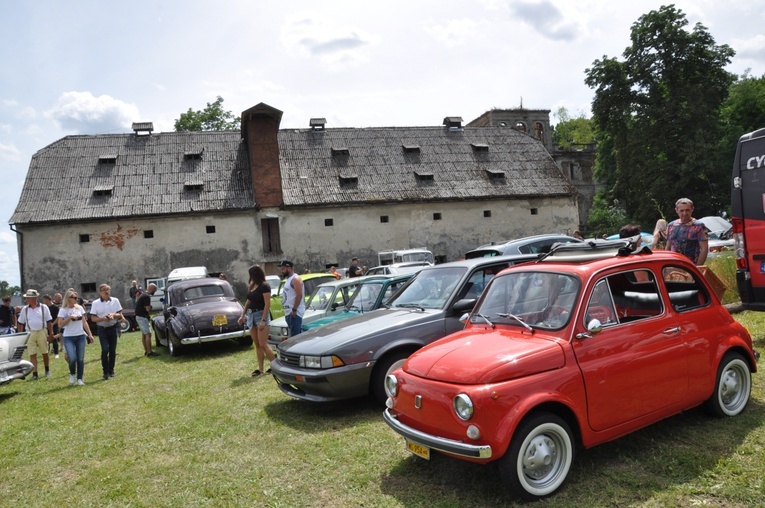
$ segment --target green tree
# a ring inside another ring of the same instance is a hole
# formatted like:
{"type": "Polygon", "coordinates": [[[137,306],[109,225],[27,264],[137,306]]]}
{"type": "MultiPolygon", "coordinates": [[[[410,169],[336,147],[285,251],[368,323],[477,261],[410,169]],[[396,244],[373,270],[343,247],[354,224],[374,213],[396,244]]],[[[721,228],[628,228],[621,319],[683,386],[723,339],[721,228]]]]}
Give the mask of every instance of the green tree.
{"type": "Polygon", "coordinates": [[[728,97],[724,102],[721,109],[721,113],[724,135],[721,141],[720,150],[729,170],[732,165],[738,140],[742,135],[765,127],[765,75],[759,78],[751,77],[747,72],[731,85],[728,97]]]}
{"type": "Polygon", "coordinates": [[[0,296],[12,296],[16,292],[20,292],[20,286],[12,286],[6,281],[0,281],[0,296]]]}
{"type": "Polygon", "coordinates": [[[553,115],[559,122],[554,126],[552,134],[552,140],[554,144],[563,148],[571,148],[578,145],[583,145],[593,143],[595,139],[591,120],[582,113],[575,117],[571,117],[568,111],[565,107],[560,107],[553,115]]]}
{"type": "Polygon", "coordinates": [[[206,107],[202,110],[194,111],[190,108],[186,113],[182,113],[179,119],[175,120],[174,127],[176,132],[189,131],[216,131],[239,130],[241,119],[230,111],[222,110],[223,98],[219,96],[213,103],[207,103],[206,107]]]}
{"type": "Polygon", "coordinates": [[[642,16],[631,27],[631,45],[624,50],[624,62],[605,56],[586,71],[585,83],[596,91],[592,107],[599,152],[594,173],[606,186],[606,195],[623,205],[628,218],[650,228],[658,217],[657,204],[662,216],[671,216],[675,200],[682,196],[694,199],[698,215],[715,214],[729,202],[729,165],[721,166],[718,148],[722,132],[719,111],[735,76],[725,70],[735,52],[726,45],[718,45],[703,25],[697,23],[691,31],[684,13],[670,4],[642,16]]]}

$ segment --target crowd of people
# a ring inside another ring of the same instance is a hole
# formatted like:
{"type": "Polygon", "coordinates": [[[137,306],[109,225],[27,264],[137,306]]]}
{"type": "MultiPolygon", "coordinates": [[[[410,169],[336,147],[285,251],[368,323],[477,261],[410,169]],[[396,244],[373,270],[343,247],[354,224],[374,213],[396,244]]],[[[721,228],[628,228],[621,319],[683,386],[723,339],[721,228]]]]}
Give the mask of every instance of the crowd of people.
{"type": "MultiPolygon", "coordinates": [[[[104,381],[114,377],[117,345],[117,339],[120,334],[119,322],[125,319],[120,301],[111,295],[111,286],[102,283],[98,288],[99,298],[93,301],[89,310],[84,307],[84,301],[73,288],[67,289],[64,295],[56,292],[53,297],[47,294],[41,296],[36,289],[28,289],[22,296],[27,304],[12,308],[10,296],[3,297],[0,309],[0,334],[28,332],[27,349],[33,368],[30,380],[40,379],[38,356],[42,358],[45,377],[52,377],[50,366],[51,353],[58,359],[61,346],[69,369],[69,385],[84,386],[84,360],[86,344],[94,343],[94,333],[98,336],[101,348],[101,364],[104,381]],[[92,330],[89,321],[96,324],[96,330],[92,330]]],[[[147,324],[150,301],[143,311],[144,322],[140,317],[142,313],[137,309],[138,325],[147,324]]],[[[145,297],[149,298],[156,286],[150,285],[145,297]]],[[[146,356],[157,356],[151,350],[149,341],[146,356]]],[[[145,303],[138,291],[137,303],[145,303]]],[[[145,348],[148,341],[144,340],[145,348]]]]}

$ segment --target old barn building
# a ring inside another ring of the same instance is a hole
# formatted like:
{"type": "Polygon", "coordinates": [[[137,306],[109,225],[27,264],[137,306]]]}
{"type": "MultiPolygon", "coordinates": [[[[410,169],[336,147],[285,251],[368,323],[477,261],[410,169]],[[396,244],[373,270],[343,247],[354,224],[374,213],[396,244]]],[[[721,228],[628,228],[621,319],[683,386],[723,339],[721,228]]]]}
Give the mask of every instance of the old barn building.
{"type": "Polygon", "coordinates": [[[323,270],[331,264],[347,265],[355,255],[366,265],[375,265],[378,250],[427,246],[440,261],[455,260],[479,244],[547,232],[570,232],[578,227],[577,192],[555,164],[544,145],[532,137],[506,126],[464,127],[460,118],[448,117],[438,127],[330,128],[323,119],[312,119],[305,129],[280,129],[281,111],[262,103],[242,113],[242,131],[153,133],[151,124],[134,124],[135,133],[66,136],[33,155],[19,203],[10,221],[18,239],[22,286],[49,292],[75,286],[84,296],[94,296],[98,283],[109,282],[114,295],[124,300],[130,281],[164,276],[175,266],[206,265],[211,272],[226,272],[241,292],[245,287],[247,268],[257,261],[271,274],[282,257],[294,260],[297,270],[323,270]]]}

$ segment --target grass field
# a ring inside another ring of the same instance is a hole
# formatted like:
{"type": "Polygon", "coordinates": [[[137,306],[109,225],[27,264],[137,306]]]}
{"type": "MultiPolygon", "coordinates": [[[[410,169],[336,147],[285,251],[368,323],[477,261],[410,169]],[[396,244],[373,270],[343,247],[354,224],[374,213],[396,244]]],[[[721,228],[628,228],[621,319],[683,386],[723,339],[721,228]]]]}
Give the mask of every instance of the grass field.
{"type": "MultiPolygon", "coordinates": [[[[113,506],[157,507],[234,506],[293,507],[405,507],[522,506],[500,487],[496,469],[438,456],[428,463],[405,452],[403,440],[383,423],[380,408],[369,399],[317,405],[290,399],[281,393],[271,377],[250,378],[255,366],[255,351],[232,343],[207,345],[172,359],[163,347],[159,358],[144,358],[138,332],[126,334],[119,341],[115,379],[101,381],[98,343],[87,347],[84,387],[70,387],[64,359],[51,359],[53,378],[34,381],[17,381],[0,388],[0,494],[4,506],[62,507],[113,506]]],[[[577,454],[569,481],[557,495],[534,506],[640,507],[691,506],[736,507],[763,506],[765,459],[765,381],[762,372],[754,375],[754,395],[743,415],[732,419],[714,419],[697,409],[678,415],[624,438],[577,454]]],[[[735,316],[751,330],[759,350],[765,350],[765,313],[744,312],[735,316]]]]}

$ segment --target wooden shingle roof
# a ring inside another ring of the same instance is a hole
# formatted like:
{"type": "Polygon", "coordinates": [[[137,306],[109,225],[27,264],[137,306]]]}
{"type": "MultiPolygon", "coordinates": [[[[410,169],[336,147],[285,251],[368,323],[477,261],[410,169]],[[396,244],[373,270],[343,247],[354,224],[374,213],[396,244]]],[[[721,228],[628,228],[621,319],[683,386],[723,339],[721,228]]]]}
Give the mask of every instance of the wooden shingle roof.
{"type": "Polygon", "coordinates": [[[335,128],[322,131],[282,129],[278,137],[285,206],[312,206],[382,202],[413,202],[435,200],[491,199],[573,195],[575,191],[541,143],[527,135],[505,127],[467,128],[457,131],[443,127],[335,128]],[[340,182],[350,176],[357,176],[357,182],[340,182]],[[347,154],[338,152],[339,146],[347,150],[347,154]],[[418,175],[432,175],[432,178],[418,178],[418,175]],[[489,148],[476,150],[476,146],[489,148]]]}
{"type": "MultiPolygon", "coordinates": [[[[575,189],[563,175],[541,143],[526,135],[506,127],[482,127],[459,129],[440,127],[418,127],[307,129],[283,129],[278,132],[279,155],[284,207],[310,207],[373,203],[544,197],[575,195],[575,189]]],[[[34,154],[19,202],[10,222],[16,224],[91,220],[256,209],[247,149],[239,131],[219,132],[175,132],[138,136],[134,134],[67,136],[34,154]]]]}
{"type": "Polygon", "coordinates": [[[254,208],[248,159],[240,134],[236,132],[176,132],[138,136],[131,134],[80,136],[68,136],[40,150],[33,156],[19,202],[10,222],[17,224],[148,216],[254,208]],[[189,182],[203,183],[202,190],[187,190],[184,185],[189,182]],[[202,153],[201,159],[184,157],[188,153],[202,153]],[[110,188],[111,196],[102,191],[110,188]]]}

